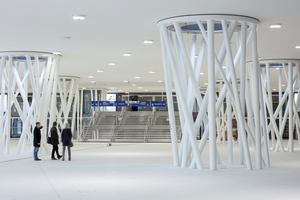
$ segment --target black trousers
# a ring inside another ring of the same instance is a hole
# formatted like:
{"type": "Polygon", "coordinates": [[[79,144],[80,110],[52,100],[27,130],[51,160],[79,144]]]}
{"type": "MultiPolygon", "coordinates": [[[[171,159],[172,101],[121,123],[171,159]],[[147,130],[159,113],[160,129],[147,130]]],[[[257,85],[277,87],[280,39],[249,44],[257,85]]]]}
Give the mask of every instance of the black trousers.
{"type": "Polygon", "coordinates": [[[55,151],[58,159],[60,155],[59,156],[58,149],[58,145],[53,145],[52,154],[52,158],[54,158],[54,157],[55,151]]]}

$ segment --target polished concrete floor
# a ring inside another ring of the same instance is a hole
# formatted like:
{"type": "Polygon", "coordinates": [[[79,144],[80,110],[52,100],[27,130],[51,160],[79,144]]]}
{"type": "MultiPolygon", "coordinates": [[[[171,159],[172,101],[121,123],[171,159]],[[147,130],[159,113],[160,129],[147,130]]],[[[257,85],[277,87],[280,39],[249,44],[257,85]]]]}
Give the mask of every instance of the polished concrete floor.
{"type": "MultiPolygon", "coordinates": [[[[0,155],[0,200],[97,200],[113,200],[117,199],[128,200],[169,200],[214,199],[218,200],[235,199],[273,199],[300,199],[300,154],[298,141],[295,141],[296,152],[292,153],[270,153],[272,167],[261,170],[246,170],[245,166],[237,165],[227,166],[227,144],[217,144],[223,163],[217,171],[209,171],[208,166],[208,145],[203,153],[203,160],[206,170],[192,170],[173,167],[171,149],[171,144],[114,144],[109,148],[107,144],[87,143],[76,143],[72,151],[72,161],[52,161],[49,154],[41,154],[42,162],[34,162],[31,153],[23,153],[19,155],[0,155]]],[[[235,144],[234,152],[235,164],[238,161],[238,144],[235,144]]],[[[16,141],[12,141],[12,152],[16,141]]]]}

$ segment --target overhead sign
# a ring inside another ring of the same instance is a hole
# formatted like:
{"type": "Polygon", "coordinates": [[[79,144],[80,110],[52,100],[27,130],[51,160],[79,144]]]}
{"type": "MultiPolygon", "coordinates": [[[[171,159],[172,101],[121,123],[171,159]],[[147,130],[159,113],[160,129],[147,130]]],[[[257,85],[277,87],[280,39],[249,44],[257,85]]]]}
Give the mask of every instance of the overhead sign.
{"type": "Polygon", "coordinates": [[[114,106],[114,101],[99,101],[99,105],[97,105],[101,107],[114,106]]]}
{"type": "Polygon", "coordinates": [[[91,104],[92,107],[96,107],[96,102],[98,101],[92,101],[91,104]]]}
{"type": "Polygon", "coordinates": [[[142,107],[150,107],[151,103],[150,101],[139,101],[139,106],[142,107]]]}
{"type": "Polygon", "coordinates": [[[128,107],[131,105],[125,102],[127,101],[115,101],[115,106],[120,107],[128,107]]]}
{"type": "Polygon", "coordinates": [[[166,101],[92,101],[92,107],[108,107],[112,106],[123,107],[166,107],[166,101]]]}
{"type": "Polygon", "coordinates": [[[151,101],[151,107],[166,107],[166,101],[151,101]]]}

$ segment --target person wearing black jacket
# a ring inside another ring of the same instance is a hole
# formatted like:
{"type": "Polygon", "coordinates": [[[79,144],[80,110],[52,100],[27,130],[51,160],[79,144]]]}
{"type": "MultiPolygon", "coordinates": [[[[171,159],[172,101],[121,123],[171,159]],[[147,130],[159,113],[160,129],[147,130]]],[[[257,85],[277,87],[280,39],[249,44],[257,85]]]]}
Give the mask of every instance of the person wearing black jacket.
{"type": "Polygon", "coordinates": [[[52,152],[51,159],[54,160],[58,160],[54,157],[55,151],[58,159],[60,159],[62,156],[59,155],[58,151],[59,137],[57,131],[57,122],[53,122],[53,128],[52,126],[50,133],[51,131],[51,142],[53,147],[52,152]]]}
{"type": "Polygon", "coordinates": [[[71,152],[70,148],[72,135],[69,123],[67,123],[66,122],[65,127],[62,131],[61,136],[61,141],[63,144],[63,156],[62,161],[64,161],[65,155],[65,150],[67,146],[68,150],[68,158],[70,162],[71,160],[71,152]]]}
{"type": "Polygon", "coordinates": [[[40,129],[41,129],[44,127],[40,125],[40,122],[36,122],[36,127],[34,129],[34,137],[33,141],[34,151],[33,150],[34,160],[36,161],[40,161],[42,160],[38,158],[38,153],[40,146],[41,138],[41,134],[40,129]]]}

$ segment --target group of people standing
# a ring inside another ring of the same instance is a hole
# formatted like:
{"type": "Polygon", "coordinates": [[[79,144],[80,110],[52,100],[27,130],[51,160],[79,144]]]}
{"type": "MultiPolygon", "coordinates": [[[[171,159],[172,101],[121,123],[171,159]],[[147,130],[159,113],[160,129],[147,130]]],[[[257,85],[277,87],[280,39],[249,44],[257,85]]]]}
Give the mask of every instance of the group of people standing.
{"type": "MultiPolygon", "coordinates": [[[[51,158],[53,160],[58,160],[62,158],[62,161],[64,161],[66,147],[68,150],[68,160],[71,161],[71,151],[70,147],[74,146],[73,145],[71,138],[72,140],[72,135],[69,123],[65,123],[65,127],[62,131],[61,136],[61,141],[63,145],[63,153],[64,154],[60,155],[58,150],[60,149],[58,148],[59,142],[59,138],[57,128],[57,122],[53,122],[53,125],[50,131],[50,135],[48,138],[47,142],[52,145],[52,149],[51,158]],[[57,157],[56,159],[55,157],[55,152],[57,157]]],[[[34,129],[34,136],[33,143],[34,149],[33,153],[35,162],[36,161],[41,161],[41,160],[38,156],[38,152],[40,147],[41,139],[41,132],[40,130],[44,127],[40,125],[40,122],[36,122],[36,127],[34,129]]]]}

